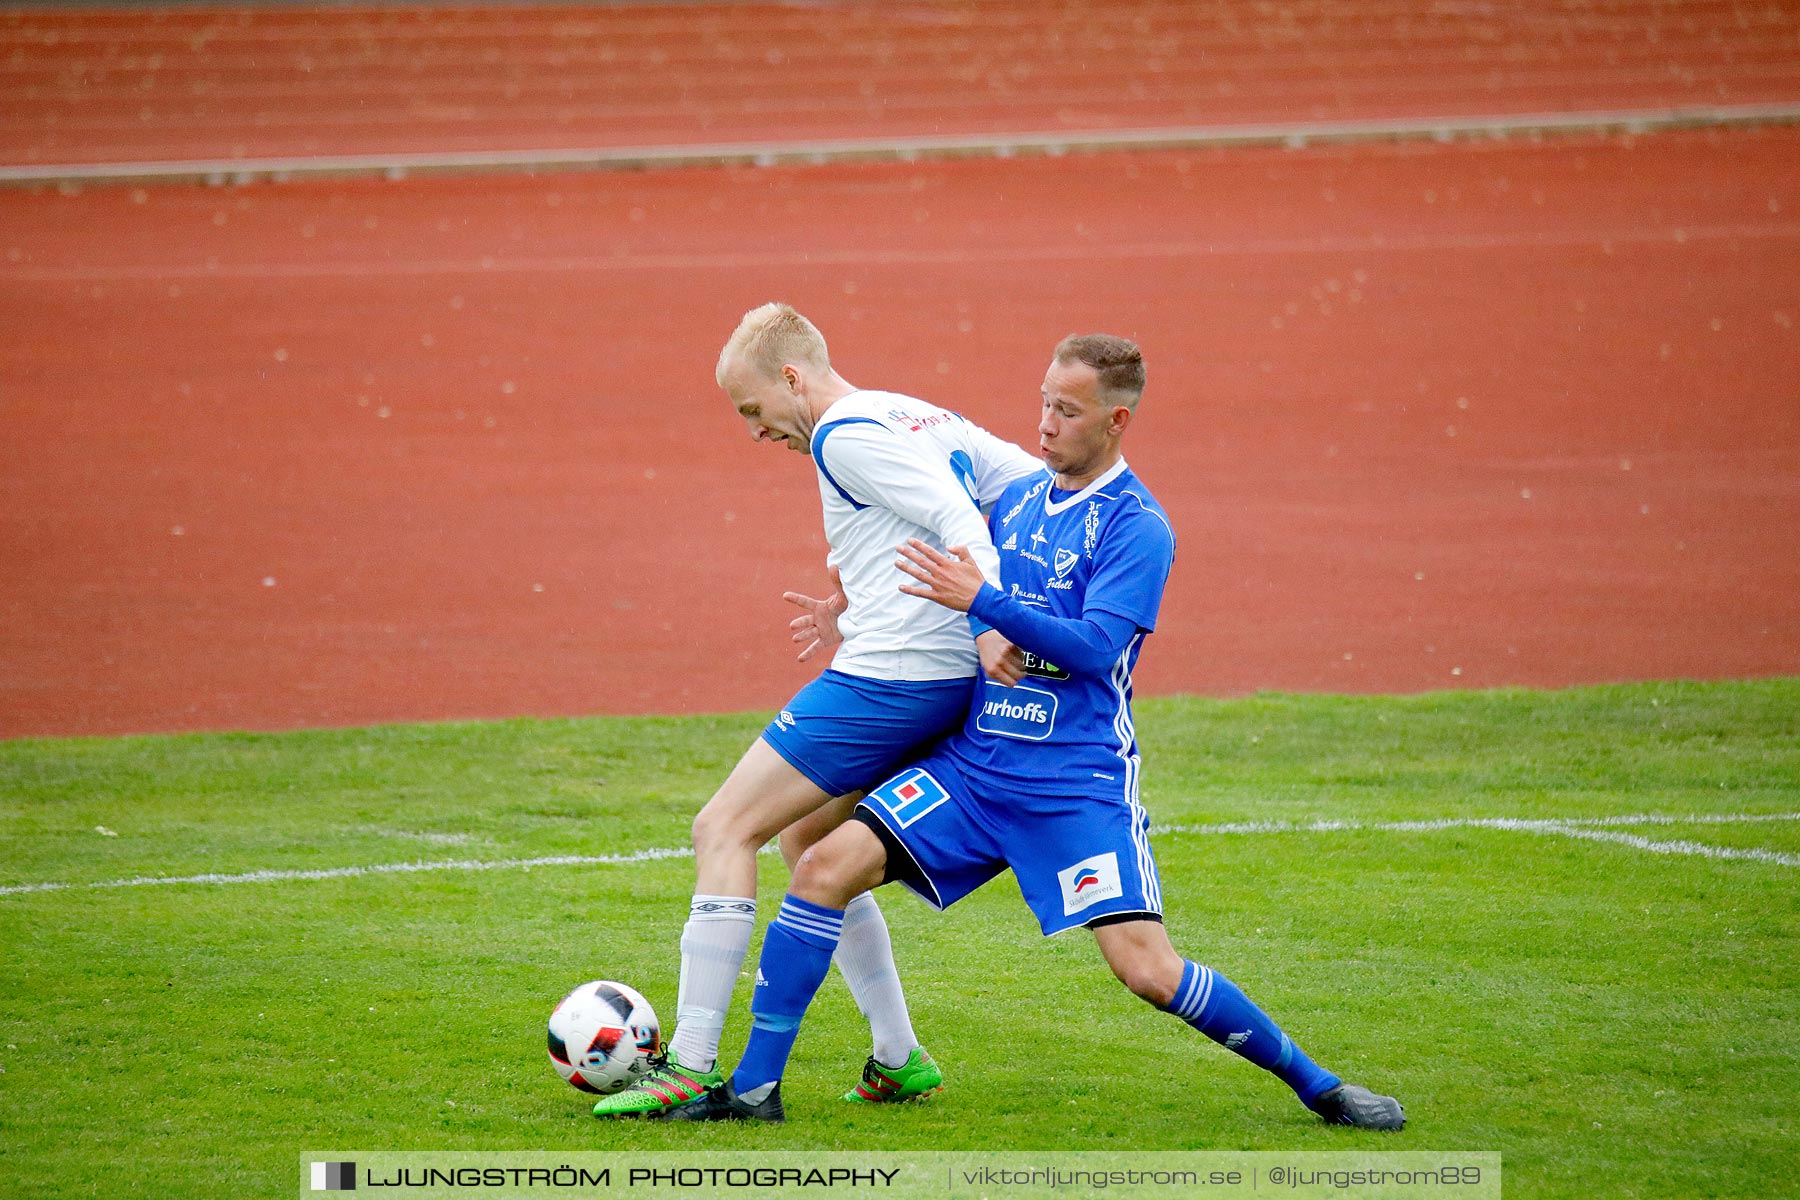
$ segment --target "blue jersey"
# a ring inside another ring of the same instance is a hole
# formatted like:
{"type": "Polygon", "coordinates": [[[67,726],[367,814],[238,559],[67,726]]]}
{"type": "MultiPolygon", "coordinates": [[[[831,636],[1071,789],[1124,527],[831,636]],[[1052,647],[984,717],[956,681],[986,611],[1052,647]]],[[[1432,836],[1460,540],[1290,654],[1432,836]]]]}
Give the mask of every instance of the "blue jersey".
{"type": "Polygon", "coordinates": [[[1079,493],[1060,492],[1048,470],[1009,485],[996,504],[990,524],[1000,559],[1003,593],[1054,618],[1077,619],[1104,614],[1130,621],[1138,628],[1105,675],[1075,676],[1027,650],[1026,676],[1012,689],[981,679],[963,732],[944,747],[971,779],[988,778],[1010,790],[1070,796],[1115,796],[1136,804],[1138,751],[1131,711],[1132,675],[1145,635],[1154,629],[1176,546],[1172,526],[1159,504],[1122,461],[1079,493]]]}

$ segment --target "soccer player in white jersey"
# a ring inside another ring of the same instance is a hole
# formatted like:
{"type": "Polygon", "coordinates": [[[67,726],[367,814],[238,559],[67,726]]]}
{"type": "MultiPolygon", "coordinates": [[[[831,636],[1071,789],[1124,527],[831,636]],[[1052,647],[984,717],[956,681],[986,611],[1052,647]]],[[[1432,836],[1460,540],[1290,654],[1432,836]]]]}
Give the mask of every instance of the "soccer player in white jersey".
{"type": "Polygon", "coordinates": [[[870,791],[851,820],[811,848],[796,864],[789,893],[765,936],[753,1009],[757,1019],[748,1045],[731,1078],[667,1115],[674,1120],[783,1120],[779,1082],[802,1017],[827,970],[850,897],[897,879],[943,909],[1009,868],[1045,934],[1089,927],[1113,972],[1132,992],[1288,1083],[1303,1104],[1330,1122],[1392,1130],[1405,1121],[1399,1102],[1344,1081],[1315,1064],[1226,977],[1177,954],[1167,936],[1147,817],[1138,799],[1139,759],[1131,716],[1131,674],[1144,640],[1154,628],[1176,544],[1167,516],[1121,457],[1120,443],[1144,387],[1139,349],[1127,339],[1094,335],[1063,340],[1045,377],[1039,430],[1046,470],[1009,487],[995,508],[991,529],[1001,557],[1001,588],[958,546],[952,554],[916,539],[901,549],[903,567],[917,582],[903,588],[998,629],[1026,653],[1026,679],[1011,688],[981,682],[962,733],[870,791]]]}
{"type": "MultiPolygon", "coordinates": [[[[829,556],[842,593],[824,601],[788,593],[806,611],[793,624],[803,660],[836,643],[834,664],[796,695],[750,748],[693,823],[697,884],[684,932],[676,1026],[664,1057],[641,1083],[597,1102],[595,1116],[653,1116],[700,1096],[723,1080],[715,1064],[723,1024],[755,921],[756,851],[779,832],[789,862],[845,818],[862,792],[962,724],[978,668],[1002,680],[1018,679],[1024,659],[1000,633],[985,629],[976,640],[965,616],[901,591],[893,548],[913,537],[935,546],[964,545],[987,578],[999,580],[999,564],[983,515],[1009,483],[1042,470],[1039,460],[955,414],[910,396],[856,388],[832,369],[823,336],[788,305],[768,304],[748,312],[721,352],[715,376],[755,438],[810,455],[817,470],[829,556]]],[[[944,1078],[912,1030],[884,920],[872,896],[861,894],[847,901],[836,961],[871,1028],[874,1043],[861,1080],[843,1099],[868,1103],[902,1101],[937,1090],[944,1078]]]]}

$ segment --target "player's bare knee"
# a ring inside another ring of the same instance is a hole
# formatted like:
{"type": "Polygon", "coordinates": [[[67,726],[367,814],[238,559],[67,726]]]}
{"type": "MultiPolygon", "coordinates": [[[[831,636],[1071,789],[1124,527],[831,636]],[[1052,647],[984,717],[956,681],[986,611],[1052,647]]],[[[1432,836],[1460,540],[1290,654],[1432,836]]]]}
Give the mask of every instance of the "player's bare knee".
{"type": "Polygon", "coordinates": [[[694,849],[697,861],[704,863],[727,857],[743,848],[743,839],[736,835],[729,823],[710,816],[703,810],[695,819],[692,832],[694,849]]]}
{"type": "Polygon", "coordinates": [[[706,804],[694,818],[691,834],[696,855],[703,857],[747,849],[753,852],[765,842],[770,834],[759,830],[753,813],[746,812],[743,805],[732,802],[721,792],[706,804]]]}
{"type": "Polygon", "coordinates": [[[693,847],[697,855],[704,856],[718,847],[723,821],[710,803],[696,814],[691,824],[690,835],[693,847]]]}
{"type": "Polygon", "coordinates": [[[819,838],[811,831],[799,824],[785,829],[780,834],[779,845],[784,860],[792,871],[805,851],[818,842],[819,838]]]}
{"type": "Polygon", "coordinates": [[[854,897],[869,888],[871,873],[879,883],[880,862],[871,865],[869,850],[850,827],[846,827],[804,850],[794,864],[790,890],[802,899],[836,908],[842,908],[854,897]]]}
{"type": "Polygon", "coordinates": [[[811,902],[834,908],[842,908],[855,893],[846,886],[844,864],[825,843],[806,848],[794,862],[790,886],[791,893],[811,902]]]}

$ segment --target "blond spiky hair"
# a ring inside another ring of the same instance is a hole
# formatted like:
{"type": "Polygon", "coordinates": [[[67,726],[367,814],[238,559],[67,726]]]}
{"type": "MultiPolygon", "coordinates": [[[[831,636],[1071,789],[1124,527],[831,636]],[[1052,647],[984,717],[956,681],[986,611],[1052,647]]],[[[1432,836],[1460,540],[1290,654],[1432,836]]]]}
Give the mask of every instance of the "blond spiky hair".
{"type": "Polygon", "coordinates": [[[728,363],[736,358],[766,377],[773,377],[788,363],[804,364],[821,371],[830,371],[830,365],[825,338],[809,320],[785,303],[771,302],[748,311],[721,350],[715,377],[722,388],[728,363]]]}

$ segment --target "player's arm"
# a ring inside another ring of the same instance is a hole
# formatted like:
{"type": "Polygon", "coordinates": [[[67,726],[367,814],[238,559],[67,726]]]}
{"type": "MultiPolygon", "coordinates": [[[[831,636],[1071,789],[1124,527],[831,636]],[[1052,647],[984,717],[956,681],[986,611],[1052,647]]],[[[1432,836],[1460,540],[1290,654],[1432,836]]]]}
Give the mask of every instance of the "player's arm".
{"type": "Polygon", "coordinates": [[[1079,677],[1102,677],[1109,673],[1140,629],[1134,620],[1104,611],[1086,612],[1079,618],[1061,619],[1022,603],[985,584],[975,599],[977,615],[1022,648],[1079,677]]]}
{"type": "Polygon", "coordinates": [[[1058,618],[1005,594],[968,569],[965,555],[947,554],[915,540],[901,550],[900,568],[920,583],[902,590],[969,613],[1025,648],[1075,675],[1096,676],[1108,673],[1139,630],[1153,630],[1173,558],[1174,538],[1162,517],[1141,508],[1110,523],[1094,551],[1094,565],[1084,591],[1082,615],[1075,618],[1058,618]]]}
{"type": "Polygon", "coordinates": [[[970,423],[971,442],[974,454],[976,501],[984,512],[991,511],[1005,488],[1019,479],[1038,474],[1045,469],[1042,461],[1022,448],[970,423]]]}
{"type": "Polygon", "coordinates": [[[996,582],[1000,579],[999,560],[984,517],[954,474],[947,458],[937,455],[933,442],[911,440],[879,423],[868,421],[847,421],[828,427],[827,435],[816,443],[814,452],[830,480],[858,503],[884,507],[935,535],[943,545],[965,545],[985,578],[996,582]]]}
{"type": "MultiPolygon", "coordinates": [[[[1009,688],[1018,684],[1025,674],[1025,658],[1021,649],[1002,633],[970,613],[966,619],[975,643],[982,673],[986,678],[1009,688]]],[[[991,538],[993,531],[994,517],[990,515],[988,523],[991,538]]]]}
{"type": "Polygon", "coordinates": [[[1108,672],[1138,630],[1135,620],[1105,611],[1085,611],[1080,618],[1058,618],[1013,599],[981,578],[963,547],[955,546],[948,554],[914,538],[901,549],[897,567],[920,582],[916,585],[903,585],[901,590],[969,614],[1018,645],[1076,676],[1102,676],[1108,672]]]}

